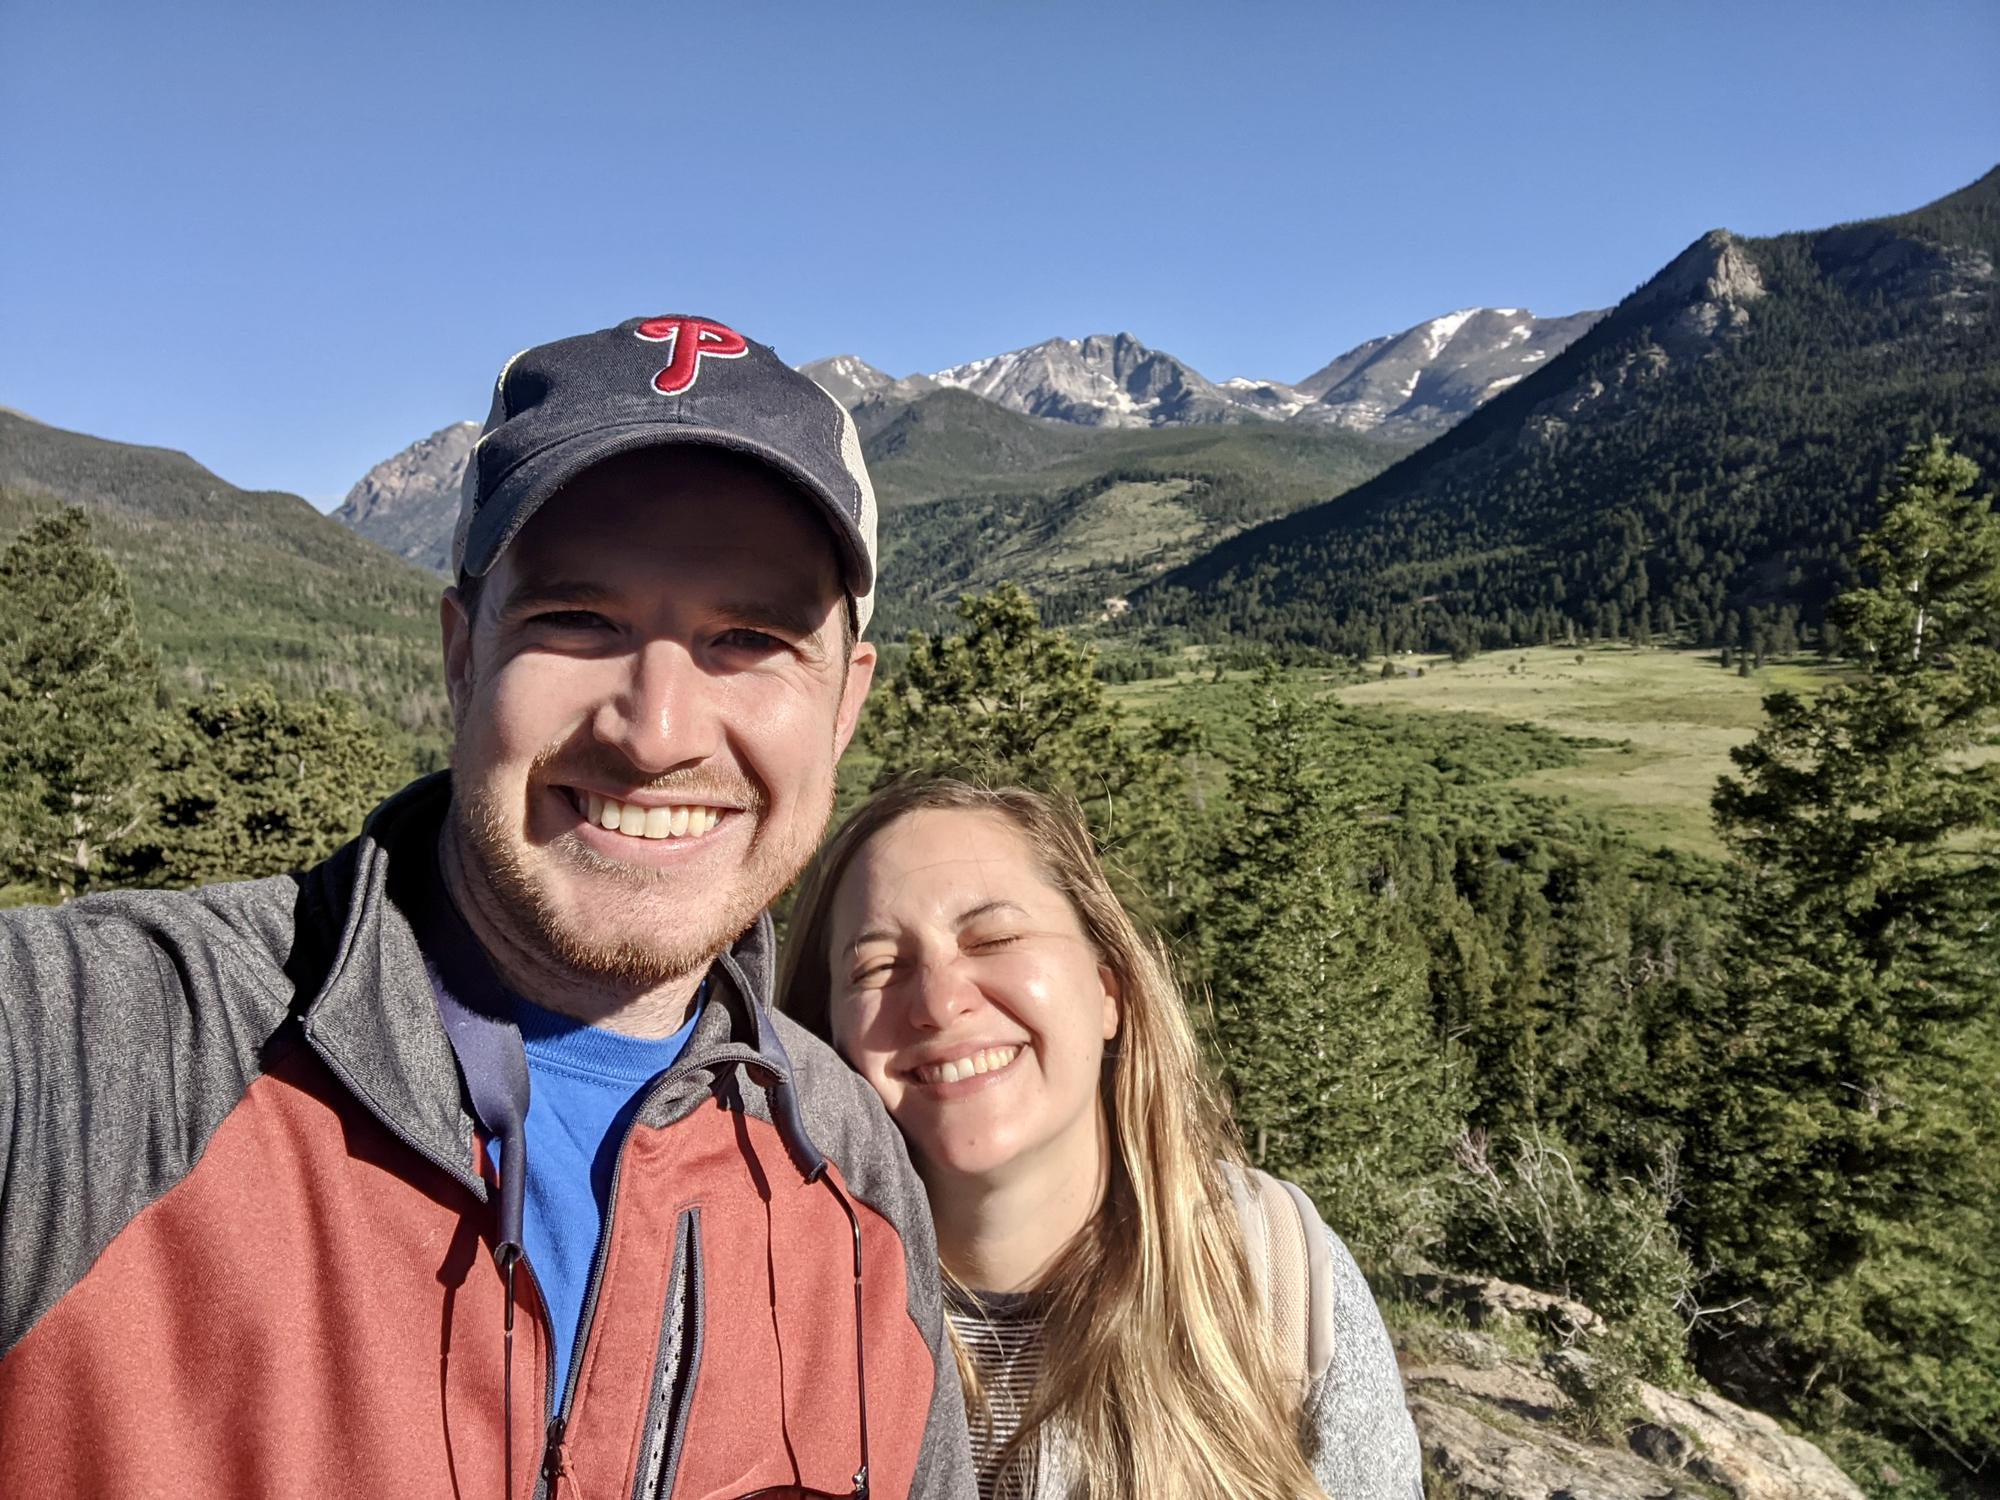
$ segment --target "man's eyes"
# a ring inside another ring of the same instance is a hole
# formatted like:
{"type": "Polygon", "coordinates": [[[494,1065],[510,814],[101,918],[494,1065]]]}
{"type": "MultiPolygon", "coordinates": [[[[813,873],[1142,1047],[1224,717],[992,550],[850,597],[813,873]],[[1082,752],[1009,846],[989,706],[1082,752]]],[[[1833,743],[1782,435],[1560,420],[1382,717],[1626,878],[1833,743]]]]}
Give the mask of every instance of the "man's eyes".
{"type": "Polygon", "coordinates": [[[717,644],[727,649],[766,654],[791,650],[791,642],[768,632],[749,627],[737,627],[724,632],[717,638],[717,644]]]}
{"type": "Polygon", "coordinates": [[[607,627],[608,623],[603,616],[588,610],[572,609],[568,610],[544,610],[529,616],[526,622],[529,626],[559,631],[599,629],[607,627]]]}
{"type": "MultiPolygon", "coordinates": [[[[551,609],[537,611],[524,619],[524,627],[530,630],[559,634],[600,633],[620,628],[607,617],[593,610],[581,609],[551,609]]],[[[779,635],[752,627],[732,627],[712,637],[714,648],[742,655],[767,656],[792,650],[792,643],[779,635]]]]}

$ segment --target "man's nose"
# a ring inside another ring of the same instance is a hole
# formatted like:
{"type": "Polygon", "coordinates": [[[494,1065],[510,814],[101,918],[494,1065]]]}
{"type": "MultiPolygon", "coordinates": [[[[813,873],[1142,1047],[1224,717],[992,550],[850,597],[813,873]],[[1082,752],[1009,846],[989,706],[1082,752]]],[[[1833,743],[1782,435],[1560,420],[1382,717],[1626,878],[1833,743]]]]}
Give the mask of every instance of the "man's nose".
{"type": "Polygon", "coordinates": [[[631,655],[624,686],[599,708],[593,726],[597,739],[618,749],[637,770],[654,775],[708,760],[720,748],[719,717],[712,699],[712,684],[684,647],[673,641],[648,641],[631,655]]]}

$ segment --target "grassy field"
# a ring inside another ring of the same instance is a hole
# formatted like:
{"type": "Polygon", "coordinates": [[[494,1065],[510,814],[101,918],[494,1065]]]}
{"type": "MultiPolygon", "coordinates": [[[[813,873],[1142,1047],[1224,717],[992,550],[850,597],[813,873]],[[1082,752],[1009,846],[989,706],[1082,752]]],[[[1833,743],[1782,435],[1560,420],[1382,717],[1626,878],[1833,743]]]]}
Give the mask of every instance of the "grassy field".
{"type": "MultiPolygon", "coordinates": [[[[1513,784],[1558,795],[1602,816],[1642,844],[1712,855],[1721,852],[1707,808],[1717,778],[1731,769],[1727,751],[1748,738],[1763,721],[1761,698],[1781,687],[1808,691],[1830,680],[1833,674],[1810,658],[1772,663],[1745,678],[1721,668],[1714,652],[1596,646],[1495,652],[1455,665],[1448,657],[1408,656],[1395,659],[1398,677],[1334,686],[1323,671],[1309,674],[1343,702],[1398,712],[1468,714],[1540,725],[1577,742],[1577,765],[1529,772],[1513,784]]],[[[1195,676],[1117,687],[1116,696],[1136,713],[1171,708],[1199,711],[1195,676]]]]}
{"type": "Polygon", "coordinates": [[[1461,712],[1534,722],[1583,742],[1577,766],[1529,773],[1519,784],[1563,795],[1619,825],[1640,842],[1712,854],[1720,852],[1707,806],[1717,778],[1731,770],[1727,752],[1748,739],[1763,722],[1762,697],[1781,688],[1809,691],[1831,679],[1832,672],[1809,659],[1770,663],[1747,678],[1721,668],[1714,652],[1602,646],[1499,652],[1454,665],[1448,658],[1400,658],[1395,664],[1410,675],[1372,681],[1340,690],[1342,701],[1400,710],[1461,712]]]}

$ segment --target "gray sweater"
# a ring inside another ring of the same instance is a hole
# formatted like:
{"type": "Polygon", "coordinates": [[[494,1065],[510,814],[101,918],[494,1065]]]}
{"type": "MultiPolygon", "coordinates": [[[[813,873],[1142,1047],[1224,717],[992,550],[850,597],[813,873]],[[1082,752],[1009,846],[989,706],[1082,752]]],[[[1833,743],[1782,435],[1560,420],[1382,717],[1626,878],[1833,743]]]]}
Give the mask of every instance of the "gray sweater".
{"type": "MultiPolygon", "coordinates": [[[[1422,1500],[1421,1454],[1390,1341],[1366,1280],[1343,1243],[1322,1224],[1333,1262],[1333,1361],[1308,1390],[1301,1413],[1302,1439],[1315,1478],[1331,1500],[1422,1500]]],[[[983,1500],[1067,1500],[1076,1479],[1059,1434],[1048,1433],[1036,1447],[1033,1487],[1023,1496],[993,1486],[991,1465],[1010,1436],[1045,1353],[1039,1315],[1030,1299],[999,1296],[983,1307],[948,1302],[947,1314],[978,1367],[992,1407],[992,1428],[972,1435],[983,1500]]]]}

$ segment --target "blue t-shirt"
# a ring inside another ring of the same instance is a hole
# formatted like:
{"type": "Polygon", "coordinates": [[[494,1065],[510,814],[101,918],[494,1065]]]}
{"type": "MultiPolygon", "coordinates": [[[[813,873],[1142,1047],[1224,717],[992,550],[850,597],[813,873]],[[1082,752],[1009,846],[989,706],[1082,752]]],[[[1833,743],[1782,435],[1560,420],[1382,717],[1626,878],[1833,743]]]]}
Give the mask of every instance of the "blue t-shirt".
{"type": "MultiPolygon", "coordinates": [[[[505,988],[439,880],[417,891],[412,906],[414,924],[441,1001],[448,990],[462,1006],[489,1016],[514,1015],[524,1046],[530,1094],[524,1125],[527,1166],[523,1190],[522,1244],[549,1314],[555,1348],[550,1410],[560,1410],[624,1132],[652,1082],[678,1059],[695,1026],[707,989],[698,992],[687,1022],[672,1036],[649,1040],[595,1027],[534,1005],[505,988]]],[[[516,1170],[516,1163],[503,1161],[500,1140],[489,1137],[488,1151],[497,1172],[516,1170]]]]}
{"type": "MultiPolygon", "coordinates": [[[[525,1048],[530,1079],[530,1102],[525,1124],[527,1169],[524,1193],[523,1247],[550,1315],[556,1350],[550,1410],[561,1409],[623,1133],[652,1082],[680,1056],[700,1014],[699,996],[684,1027],[665,1039],[638,1038],[580,1022],[512,996],[514,1010],[525,1048]]],[[[500,1152],[497,1140],[488,1145],[497,1165],[500,1152]]]]}

